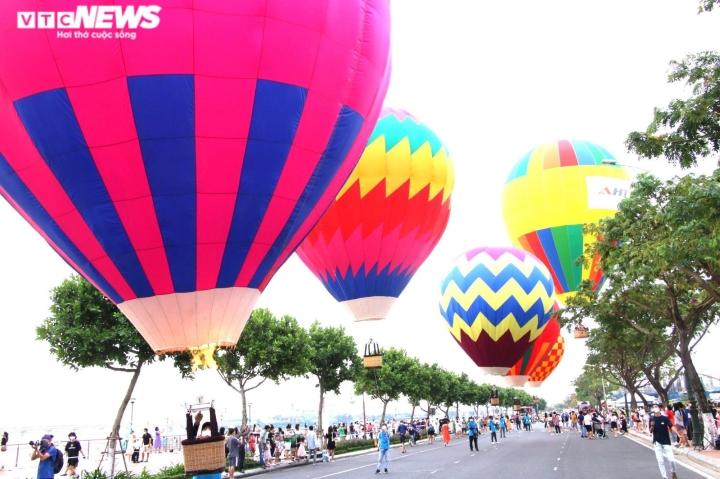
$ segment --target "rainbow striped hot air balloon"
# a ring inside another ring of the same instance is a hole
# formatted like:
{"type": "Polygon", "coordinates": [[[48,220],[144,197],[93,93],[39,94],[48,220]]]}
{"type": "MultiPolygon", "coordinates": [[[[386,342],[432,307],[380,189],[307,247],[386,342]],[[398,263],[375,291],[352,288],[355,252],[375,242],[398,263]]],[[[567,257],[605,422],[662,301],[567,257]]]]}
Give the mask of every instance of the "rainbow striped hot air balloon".
{"type": "Polygon", "coordinates": [[[484,373],[504,375],[540,335],[551,317],[554,302],[552,279],[545,266],[529,253],[513,248],[482,247],[466,252],[457,259],[454,266],[441,285],[440,310],[454,338],[484,373]]]}
{"type": "Polygon", "coordinates": [[[453,169],[445,147],[431,130],[404,111],[385,110],[372,133],[361,159],[332,205],[298,250],[298,255],[335,298],[349,308],[357,320],[382,319],[441,237],[448,222],[450,211],[450,198],[454,181],[453,169]]]}
{"type": "Polygon", "coordinates": [[[151,8],[129,0],[115,0],[111,6],[86,6],[83,2],[20,0],[0,3],[0,184],[0,192],[72,267],[115,302],[157,353],[199,348],[205,355],[215,347],[235,345],[260,291],[319,219],[354,167],[379,114],[389,75],[389,16],[387,0],[264,0],[248,1],[224,0],[185,2],[154,0],[151,8]],[[38,9],[80,15],[85,23],[103,22],[111,38],[61,38],[62,29],[16,28],[20,11],[34,12],[38,9]],[[128,18],[145,17],[139,28],[128,27],[128,18]],[[131,28],[135,38],[117,38],[131,28]]]}
{"type": "Polygon", "coordinates": [[[563,356],[565,347],[565,341],[562,335],[559,335],[556,341],[539,364],[534,369],[530,371],[530,375],[527,384],[528,386],[536,388],[540,386],[550,375],[556,368],[559,364],[563,356]]]}
{"type": "Polygon", "coordinates": [[[560,335],[560,324],[555,316],[559,308],[555,303],[553,315],[540,335],[532,344],[515,364],[510,368],[505,377],[506,383],[511,386],[523,386],[528,380],[532,371],[540,364],[557,340],[560,335]]]}
{"type": "Polygon", "coordinates": [[[596,239],[583,233],[583,226],[616,213],[618,203],[629,194],[630,184],[629,174],[617,164],[611,154],[603,148],[590,142],[561,140],[557,142],[544,144],[529,151],[513,169],[509,176],[503,192],[503,210],[506,227],[513,243],[538,257],[551,270],[557,296],[562,301],[577,290],[581,281],[589,279],[596,288],[602,283],[602,272],[598,266],[598,257],[589,265],[576,264],[585,249],[596,239]]]}

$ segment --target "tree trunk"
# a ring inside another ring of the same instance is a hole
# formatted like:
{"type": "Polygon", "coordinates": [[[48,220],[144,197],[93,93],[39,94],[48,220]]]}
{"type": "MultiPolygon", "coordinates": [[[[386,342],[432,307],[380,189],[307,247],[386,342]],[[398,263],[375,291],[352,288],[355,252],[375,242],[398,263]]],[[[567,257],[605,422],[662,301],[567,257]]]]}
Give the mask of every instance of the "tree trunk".
{"type": "Polygon", "coordinates": [[[712,411],[709,404],[704,387],[695,367],[689,351],[688,343],[682,340],[679,341],[680,351],[680,358],[685,370],[686,380],[690,384],[686,384],[689,397],[691,392],[697,404],[698,410],[703,413],[711,413],[712,411]]]}
{"type": "Polygon", "coordinates": [[[459,418],[459,402],[456,402],[456,418],[459,418]]]}
{"type": "Polygon", "coordinates": [[[631,411],[633,411],[637,409],[637,401],[635,396],[638,392],[638,390],[634,388],[627,388],[627,390],[630,395],[630,407],[631,411]]]}
{"type": "Polygon", "coordinates": [[[239,392],[240,390],[242,405],[242,427],[245,428],[248,424],[247,406],[246,393],[243,382],[238,381],[240,385],[239,392]]]}
{"type": "Polygon", "coordinates": [[[412,422],[414,420],[414,416],[415,410],[417,406],[417,404],[413,403],[411,415],[410,421],[412,422]]]}
{"type": "Polygon", "coordinates": [[[637,393],[640,397],[643,403],[645,411],[648,412],[652,411],[651,410],[650,404],[648,402],[645,396],[638,390],[637,393]]]}
{"type": "Polygon", "coordinates": [[[128,403],[131,399],[132,393],[135,387],[143,364],[142,360],[138,359],[138,364],[134,372],[125,395],[116,415],[112,428],[111,437],[109,447],[111,457],[109,458],[111,464],[110,479],[114,478],[115,468],[115,458],[117,447],[117,441],[120,437],[119,431],[122,419],[128,403]]]}
{"type": "Polygon", "coordinates": [[[664,387],[662,383],[662,379],[658,376],[655,373],[652,369],[643,369],[643,373],[652,386],[658,394],[660,402],[666,405],[668,402],[668,392],[670,387],[672,383],[664,387]]]}
{"type": "Polygon", "coordinates": [[[322,434],[323,429],[322,416],[324,405],[324,391],[321,385],[319,388],[320,392],[320,396],[318,414],[318,430],[322,434]]]}
{"type": "Polygon", "coordinates": [[[387,406],[389,402],[389,400],[385,400],[381,399],[381,400],[383,403],[383,407],[381,419],[380,423],[381,425],[385,423],[385,419],[387,406]]]}
{"type": "MultiPolygon", "coordinates": [[[[134,372],[125,395],[117,412],[112,428],[112,437],[119,437],[119,434],[121,422],[128,403],[131,399],[132,393],[136,385],[143,363],[142,361],[138,360],[138,364],[134,372]]],[[[111,445],[114,451],[114,440],[111,445]]]]}

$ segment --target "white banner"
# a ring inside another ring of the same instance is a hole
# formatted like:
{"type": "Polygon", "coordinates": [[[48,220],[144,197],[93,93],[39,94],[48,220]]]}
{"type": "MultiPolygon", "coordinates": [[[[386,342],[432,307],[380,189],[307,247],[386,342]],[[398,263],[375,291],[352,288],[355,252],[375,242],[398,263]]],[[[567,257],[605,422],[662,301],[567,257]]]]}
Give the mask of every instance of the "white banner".
{"type": "Polygon", "coordinates": [[[588,207],[594,209],[602,209],[617,210],[620,201],[629,196],[631,182],[625,179],[597,176],[586,176],[588,199],[588,207]]]}

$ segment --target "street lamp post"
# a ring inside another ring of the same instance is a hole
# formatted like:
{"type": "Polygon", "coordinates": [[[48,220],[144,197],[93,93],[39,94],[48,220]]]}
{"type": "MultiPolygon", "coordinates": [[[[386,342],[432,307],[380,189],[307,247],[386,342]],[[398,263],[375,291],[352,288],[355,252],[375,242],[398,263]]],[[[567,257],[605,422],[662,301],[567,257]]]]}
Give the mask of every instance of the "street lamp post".
{"type": "Polygon", "coordinates": [[[133,431],[133,427],[134,409],[134,404],[136,399],[135,398],[131,398],[130,403],[131,401],[131,409],[130,426],[130,430],[131,432],[133,431]]]}

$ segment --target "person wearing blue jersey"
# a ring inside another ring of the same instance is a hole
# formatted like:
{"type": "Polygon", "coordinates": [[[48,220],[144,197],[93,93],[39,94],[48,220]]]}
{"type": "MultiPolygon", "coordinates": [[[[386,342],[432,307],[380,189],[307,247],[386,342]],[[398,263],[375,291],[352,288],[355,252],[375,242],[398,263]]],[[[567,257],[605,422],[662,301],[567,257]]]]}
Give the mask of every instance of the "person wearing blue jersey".
{"type": "Polygon", "coordinates": [[[383,469],[385,473],[388,473],[388,469],[390,460],[390,436],[387,430],[387,426],[383,425],[378,435],[378,448],[379,452],[378,461],[375,474],[379,474],[381,469],[383,469]]]}
{"type": "Polygon", "coordinates": [[[469,441],[470,446],[470,450],[473,451],[473,444],[474,446],[474,450],[478,452],[478,425],[474,418],[470,416],[467,426],[467,430],[469,441]]]}

